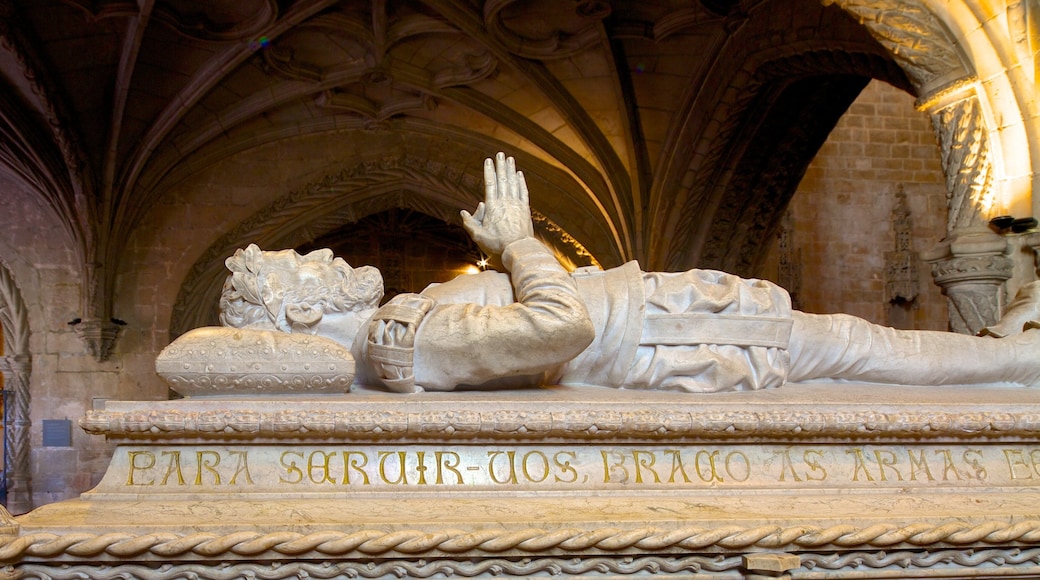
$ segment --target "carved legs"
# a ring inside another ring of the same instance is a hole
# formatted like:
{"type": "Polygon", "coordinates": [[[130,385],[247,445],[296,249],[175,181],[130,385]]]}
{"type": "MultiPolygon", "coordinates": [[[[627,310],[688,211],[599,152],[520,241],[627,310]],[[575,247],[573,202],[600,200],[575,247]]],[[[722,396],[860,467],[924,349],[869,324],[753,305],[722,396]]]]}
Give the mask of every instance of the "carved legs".
{"type": "Polygon", "coordinates": [[[872,324],[862,319],[847,315],[817,315],[795,312],[790,346],[791,360],[790,382],[820,379],[838,379],[889,384],[936,385],[1004,383],[1040,386],[1040,330],[1033,330],[1000,340],[946,332],[899,330],[872,324]]]}

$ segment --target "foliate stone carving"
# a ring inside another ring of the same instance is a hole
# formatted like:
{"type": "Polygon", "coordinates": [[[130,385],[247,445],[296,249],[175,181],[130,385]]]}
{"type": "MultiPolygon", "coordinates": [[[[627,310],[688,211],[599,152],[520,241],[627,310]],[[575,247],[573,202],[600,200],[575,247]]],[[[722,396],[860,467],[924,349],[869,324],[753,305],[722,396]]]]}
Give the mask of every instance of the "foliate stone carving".
{"type": "Polygon", "coordinates": [[[589,574],[631,575],[718,572],[737,569],[742,561],[739,557],[709,556],[669,557],[665,556],[638,556],[640,557],[532,558],[517,559],[491,558],[478,560],[436,559],[430,560],[369,562],[287,562],[270,564],[224,563],[217,566],[185,563],[174,566],[118,565],[74,565],[52,566],[36,564],[20,565],[18,569],[22,576],[54,580],[93,578],[138,578],[144,580],[173,580],[187,577],[200,579],[227,580],[250,578],[269,580],[308,578],[324,579],[343,578],[383,578],[396,577],[419,578],[440,578],[529,577],[546,574],[551,576],[589,574]]]}
{"type": "Polygon", "coordinates": [[[887,49],[907,74],[915,86],[921,88],[926,87],[941,79],[964,76],[964,67],[946,28],[942,23],[920,0],[823,0],[823,5],[836,5],[852,15],[887,49]]]}
{"type": "Polygon", "coordinates": [[[850,552],[838,554],[802,554],[802,567],[811,570],[824,570],[833,571],[844,570],[896,568],[906,571],[913,570],[923,570],[940,567],[946,568],[955,567],[974,568],[987,564],[1002,567],[1005,571],[1012,566],[1040,564],[1040,549],[985,549],[983,550],[942,550],[922,552],[899,551],[859,552],[850,552]]]}
{"type": "MultiPolygon", "coordinates": [[[[570,558],[556,557],[514,559],[490,558],[476,561],[440,558],[431,560],[400,560],[380,562],[286,562],[267,564],[228,562],[215,565],[188,563],[173,565],[118,564],[114,565],[67,564],[58,566],[42,564],[23,564],[9,570],[12,577],[30,577],[48,580],[78,580],[84,578],[138,578],[144,580],[173,580],[187,577],[210,580],[229,580],[243,578],[270,580],[305,578],[329,579],[336,578],[386,578],[392,576],[414,578],[441,578],[528,577],[541,574],[558,575],[598,574],[629,575],[723,572],[740,570],[741,557],[695,555],[680,557],[659,556],[570,558]]],[[[1040,565],[1040,549],[990,549],[986,550],[969,550],[845,552],[838,554],[801,553],[802,569],[810,571],[858,571],[896,568],[907,573],[934,569],[973,568],[988,564],[1001,567],[1006,573],[1011,566],[1040,565]]]]}
{"type": "Polygon", "coordinates": [[[1023,437],[1040,435],[1040,415],[1030,412],[1005,412],[983,411],[971,414],[934,410],[902,411],[898,412],[777,410],[749,411],[721,410],[702,413],[648,409],[635,411],[493,411],[409,412],[378,410],[329,410],[268,411],[228,409],[205,411],[167,410],[89,411],[79,424],[89,434],[123,437],[146,436],[157,439],[226,437],[229,433],[260,439],[325,439],[332,437],[361,441],[378,440],[420,441],[439,440],[446,435],[469,441],[544,441],[562,437],[578,437],[583,440],[618,438],[653,441],[667,441],[694,437],[710,440],[737,440],[750,437],[777,437],[790,441],[826,437],[860,440],[872,440],[943,432],[950,437],[1023,437]]]}
{"type": "Polygon", "coordinates": [[[896,202],[892,211],[892,227],[895,238],[895,250],[885,253],[886,273],[886,301],[891,302],[911,302],[915,300],[918,294],[917,254],[912,249],[912,243],[913,222],[905,191],[901,185],[895,195],[896,202]]]}
{"type": "Polygon", "coordinates": [[[986,227],[988,210],[993,207],[995,194],[992,185],[992,165],[988,142],[988,135],[977,96],[970,96],[932,113],[932,119],[941,149],[941,159],[946,179],[948,213],[947,230],[986,227]]]}

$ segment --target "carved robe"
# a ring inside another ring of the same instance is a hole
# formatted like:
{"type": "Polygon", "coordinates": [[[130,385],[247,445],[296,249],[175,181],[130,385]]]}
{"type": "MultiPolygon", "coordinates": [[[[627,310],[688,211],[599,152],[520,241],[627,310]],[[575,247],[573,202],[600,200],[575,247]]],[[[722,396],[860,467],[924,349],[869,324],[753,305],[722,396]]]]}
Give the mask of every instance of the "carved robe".
{"type": "Polygon", "coordinates": [[[430,390],[450,390],[460,386],[511,387],[547,384],[587,384],[621,388],[682,390],[696,392],[763,389],[783,385],[791,362],[786,349],[792,326],[790,299],[784,290],[769,282],[744,279],[716,271],[694,270],[682,273],[642,273],[635,261],[607,271],[583,269],[569,275],[544,245],[532,238],[512,243],[502,256],[510,275],[487,271],[429,287],[419,295],[401,295],[379,310],[368,324],[368,332],[360,332],[353,352],[360,353],[360,379],[381,383],[395,390],[411,390],[413,385],[430,390]]]}

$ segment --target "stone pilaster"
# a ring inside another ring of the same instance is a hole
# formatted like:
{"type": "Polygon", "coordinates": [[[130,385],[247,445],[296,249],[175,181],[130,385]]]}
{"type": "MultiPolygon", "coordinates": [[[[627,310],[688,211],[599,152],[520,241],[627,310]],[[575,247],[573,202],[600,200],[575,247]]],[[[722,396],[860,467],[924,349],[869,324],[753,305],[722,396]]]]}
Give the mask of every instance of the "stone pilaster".
{"type": "Polygon", "coordinates": [[[30,434],[31,424],[29,408],[30,399],[29,380],[31,369],[31,358],[27,355],[0,357],[0,372],[4,376],[5,389],[9,394],[4,397],[5,443],[4,466],[7,482],[7,509],[12,513],[18,514],[27,512],[33,508],[32,501],[30,455],[30,434]]]}
{"type": "Polygon", "coordinates": [[[1004,301],[1005,283],[1012,275],[1013,261],[1008,255],[1008,242],[988,227],[988,221],[994,211],[993,169],[986,126],[974,87],[974,79],[966,78],[919,100],[919,108],[930,115],[941,147],[941,158],[946,179],[948,217],[946,238],[922,257],[932,265],[932,276],[949,300],[951,329],[959,333],[976,334],[982,327],[995,323],[1000,317],[1004,301]]]}

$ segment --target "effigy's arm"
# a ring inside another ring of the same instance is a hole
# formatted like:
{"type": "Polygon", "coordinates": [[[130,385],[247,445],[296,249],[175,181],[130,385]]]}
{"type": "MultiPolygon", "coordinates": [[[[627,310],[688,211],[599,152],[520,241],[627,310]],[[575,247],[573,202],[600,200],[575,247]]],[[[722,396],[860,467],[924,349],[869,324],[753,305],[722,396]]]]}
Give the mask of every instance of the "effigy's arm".
{"type": "Polygon", "coordinates": [[[484,169],[486,197],[473,214],[462,211],[463,224],[485,252],[500,255],[509,274],[517,302],[504,306],[489,306],[470,303],[437,305],[424,319],[421,334],[416,338],[415,377],[417,385],[429,389],[448,390],[461,384],[478,385],[497,379],[536,375],[576,357],[594,339],[594,330],[585,306],[571,277],[547,248],[533,236],[527,187],[522,173],[516,170],[514,160],[499,153],[495,161],[486,160],[484,169]]]}
{"type": "Polygon", "coordinates": [[[507,381],[511,378],[536,376],[574,358],[593,341],[594,329],[585,306],[570,276],[542,243],[531,237],[512,242],[502,253],[503,262],[510,274],[517,302],[506,306],[485,306],[472,303],[458,304],[438,304],[424,319],[421,331],[416,337],[415,360],[415,384],[430,390],[449,390],[461,385],[480,385],[494,380],[507,381]]]}

